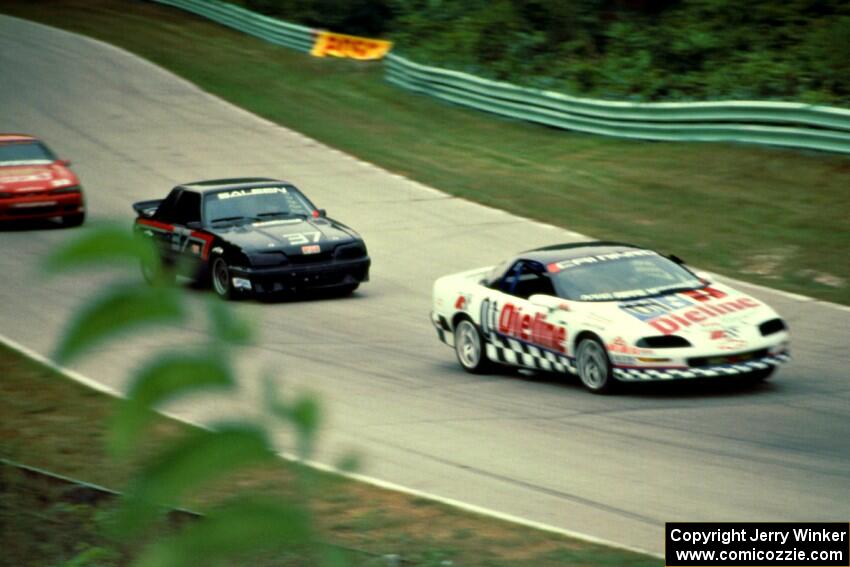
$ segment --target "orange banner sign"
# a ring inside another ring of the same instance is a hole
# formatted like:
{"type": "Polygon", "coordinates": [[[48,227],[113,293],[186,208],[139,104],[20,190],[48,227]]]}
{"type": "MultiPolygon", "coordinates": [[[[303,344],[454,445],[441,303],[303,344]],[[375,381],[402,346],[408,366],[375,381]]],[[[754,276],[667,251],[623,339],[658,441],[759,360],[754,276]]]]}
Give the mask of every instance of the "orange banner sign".
{"type": "Polygon", "coordinates": [[[313,56],[323,57],[328,56],[353,58],[360,60],[375,60],[383,58],[392,47],[392,42],[384,40],[372,39],[323,31],[316,33],[316,40],[311,52],[313,56]]]}

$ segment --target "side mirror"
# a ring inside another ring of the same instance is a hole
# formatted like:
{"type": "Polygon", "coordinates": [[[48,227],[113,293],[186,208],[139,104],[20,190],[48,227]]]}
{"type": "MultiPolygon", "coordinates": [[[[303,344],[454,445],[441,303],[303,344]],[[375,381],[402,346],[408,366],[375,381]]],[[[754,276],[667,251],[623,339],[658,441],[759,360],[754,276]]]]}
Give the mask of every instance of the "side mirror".
{"type": "Polygon", "coordinates": [[[675,255],[672,254],[668,256],[669,259],[675,263],[681,265],[685,264],[685,261],[679,257],[675,255]]]}
{"type": "Polygon", "coordinates": [[[59,165],[66,166],[66,167],[71,165],[71,161],[66,159],[60,159],[56,161],[59,165]]]}
{"type": "Polygon", "coordinates": [[[529,297],[529,301],[535,306],[542,307],[550,311],[560,310],[569,311],[569,307],[565,300],[560,298],[542,294],[534,294],[529,297]]]}
{"type": "Polygon", "coordinates": [[[320,218],[325,218],[327,217],[327,213],[326,209],[318,209],[318,214],[320,218]]]}

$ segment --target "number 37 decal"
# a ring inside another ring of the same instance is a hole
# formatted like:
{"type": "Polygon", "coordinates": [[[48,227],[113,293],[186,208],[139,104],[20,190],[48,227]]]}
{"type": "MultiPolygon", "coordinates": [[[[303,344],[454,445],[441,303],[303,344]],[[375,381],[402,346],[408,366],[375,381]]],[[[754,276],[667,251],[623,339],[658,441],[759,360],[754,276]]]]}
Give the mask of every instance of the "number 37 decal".
{"type": "Polygon", "coordinates": [[[321,239],[322,233],[318,231],[314,231],[312,232],[308,232],[282,235],[288,240],[291,245],[299,245],[311,243],[318,243],[321,239]]]}

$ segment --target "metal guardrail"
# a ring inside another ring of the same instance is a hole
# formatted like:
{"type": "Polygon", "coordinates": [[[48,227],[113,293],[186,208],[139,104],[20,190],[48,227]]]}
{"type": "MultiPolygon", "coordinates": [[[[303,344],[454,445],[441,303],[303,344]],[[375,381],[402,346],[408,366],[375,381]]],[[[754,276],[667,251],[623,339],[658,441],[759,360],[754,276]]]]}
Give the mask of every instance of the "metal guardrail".
{"type": "Polygon", "coordinates": [[[417,64],[397,55],[389,54],[386,59],[388,81],[403,88],[435,97],[450,102],[509,117],[559,128],[618,137],[654,140],[691,141],[731,141],[850,153],[850,109],[794,103],[747,101],[678,103],[640,103],[612,102],[581,98],[494,81],[459,72],[417,64]]]}
{"type": "MultiPolygon", "coordinates": [[[[468,74],[415,63],[397,55],[389,54],[386,58],[386,76],[388,81],[405,89],[435,97],[453,103],[508,117],[558,128],[624,138],[669,141],[727,141],[850,153],[850,109],[797,103],[754,101],[671,103],[628,103],[581,98],[494,81],[468,74]]],[[[262,15],[220,0],[152,0],[185,10],[258,38],[304,52],[311,52],[315,39],[315,30],[262,15]]]]}
{"type": "Polygon", "coordinates": [[[156,2],[168,5],[191,12],[226,26],[275,44],[280,45],[304,52],[310,52],[314,43],[314,30],[307,27],[286,22],[256,13],[238,6],[217,0],[152,0],[156,2]]]}

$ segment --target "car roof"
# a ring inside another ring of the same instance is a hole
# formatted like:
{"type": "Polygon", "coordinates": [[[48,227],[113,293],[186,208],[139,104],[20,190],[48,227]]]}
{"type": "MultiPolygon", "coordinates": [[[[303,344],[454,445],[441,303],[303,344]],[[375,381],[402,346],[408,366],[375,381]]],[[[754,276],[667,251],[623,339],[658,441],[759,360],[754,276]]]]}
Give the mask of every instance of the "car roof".
{"type": "Polygon", "coordinates": [[[0,133],[0,143],[11,142],[15,142],[34,141],[37,139],[34,137],[29,135],[17,133],[0,133]]]}
{"type": "Polygon", "coordinates": [[[196,181],[178,185],[178,187],[191,191],[203,193],[224,190],[230,190],[274,186],[278,186],[282,184],[291,185],[289,182],[270,178],[254,177],[247,177],[245,178],[231,178],[196,181]]]}
{"type": "Polygon", "coordinates": [[[644,247],[625,243],[608,241],[588,241],[584,242],[557,244],[526,251],[516,256],[515,261],[520,259],[536,261],[546,265],[571,259],[593,255],[615,253],[630,250],[644,250],[644,247]]]}

